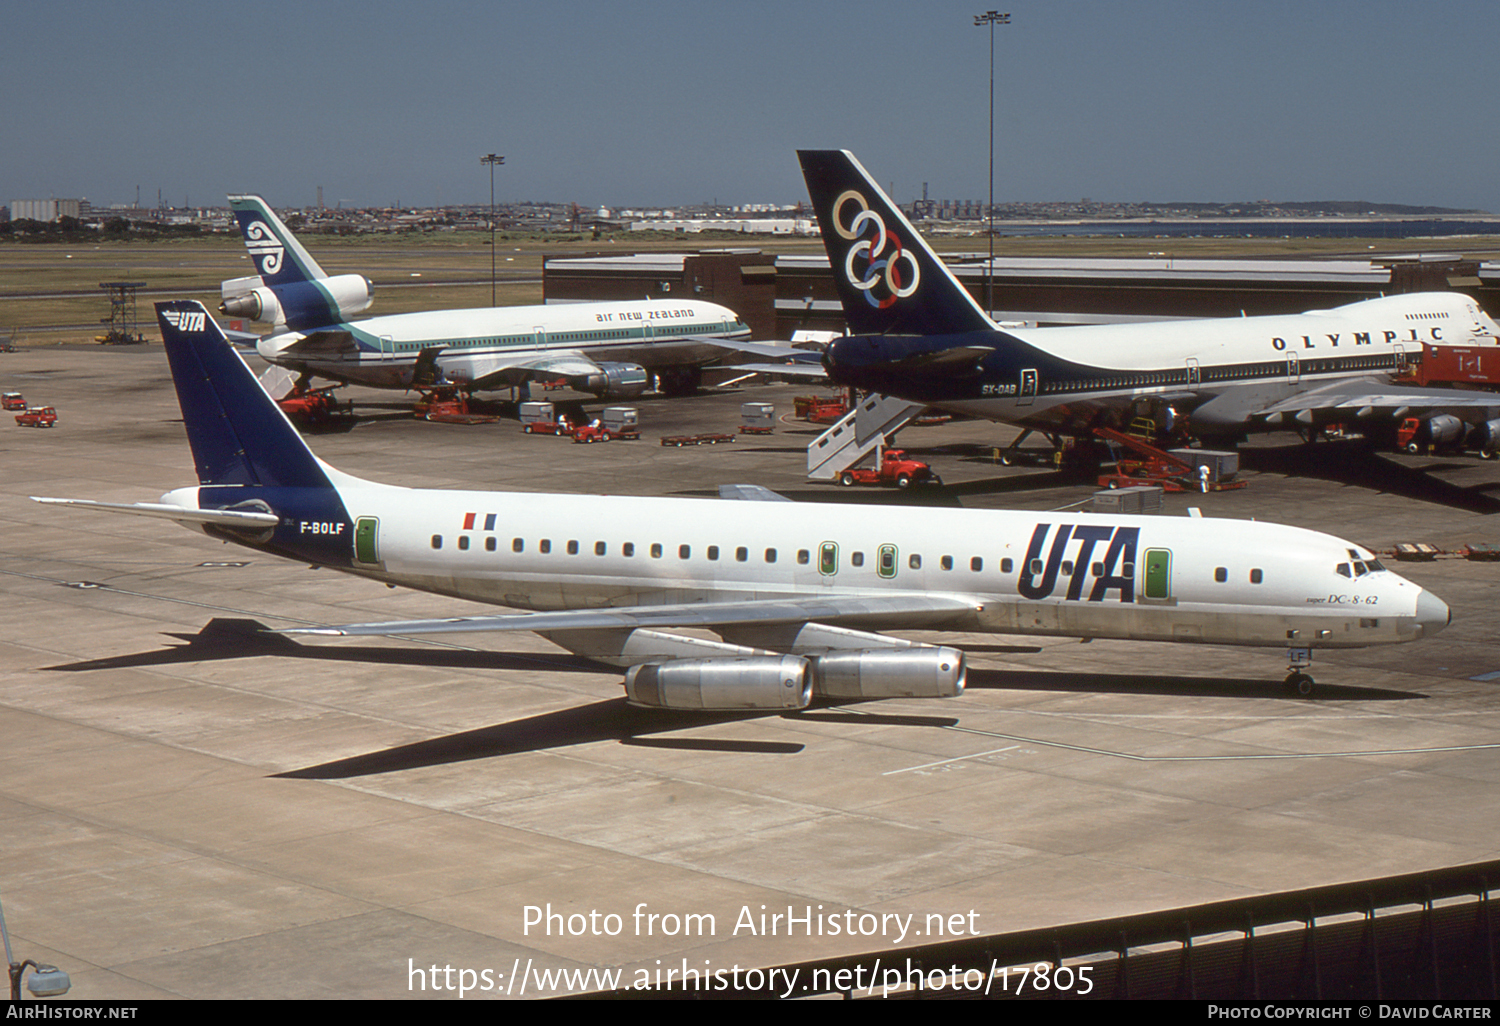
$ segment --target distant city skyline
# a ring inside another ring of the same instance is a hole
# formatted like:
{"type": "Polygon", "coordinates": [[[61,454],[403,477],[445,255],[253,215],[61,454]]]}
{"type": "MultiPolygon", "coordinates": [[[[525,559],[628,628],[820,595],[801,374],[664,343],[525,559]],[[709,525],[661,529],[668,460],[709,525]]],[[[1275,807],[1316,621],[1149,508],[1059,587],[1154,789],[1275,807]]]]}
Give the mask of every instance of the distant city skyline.
{"type": "MultiPolygon", "coordinates": [[[[584,0],[565,9],[520,3],[437,0],[426,5],[270,0],[247,9],[165,0],[122,6],[87,0],[11,7],[0,87],[7,99],[7,145],[0,149],[0,199],[88,198],[98,208],[131,201],[220,206],[226,192],[253,191],[280,207],[335,206],[487,204],[486,152],[506,155],[494,178],[497,202],[572,201],[586,207],[659,207],[705,202],[794,204],[805,197],[793,149],[849,147],[900,203],[920,198],[971,200],[986,196],[988,31],[972,25],[983,4],[830,1],[805,5],[773,0],[752,7],[669,0],[641,3],[584,0]]],[[[1239,3],[1229,0],[1056,0],[1009,9],[1013,23],[996,29],[996,202],[1210,202],[1350,200],[1500,212],[1500,185],[1492,181],[1500,144],[1483,113],[1493,74],[1485,48],[1500,27],[1500,3],[1458,0],[1419,7],[1380,0],[1239,3]]]]}

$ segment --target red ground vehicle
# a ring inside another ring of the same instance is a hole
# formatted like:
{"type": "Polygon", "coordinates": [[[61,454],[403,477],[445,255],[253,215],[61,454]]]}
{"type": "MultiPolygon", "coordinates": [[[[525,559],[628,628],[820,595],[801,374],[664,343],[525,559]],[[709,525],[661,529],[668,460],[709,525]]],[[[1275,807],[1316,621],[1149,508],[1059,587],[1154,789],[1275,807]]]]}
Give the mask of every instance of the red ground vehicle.
{"type": "Polygon", "coordinates": [[[607,442],[611,440],[613,436],[609,429],[598,422],[580,425],[571,431],[574,443],[592,443],[598,441],[607,442]]]}
{"type": "Polygon", "coordinates": [[[304,391],[297,388],[277,402],[281,409],[292,419],[305,424],[325,424],[341,416],[352,416],[351,407],[341,406],[333,392],[339,385],[324,388],[304,391]]]}
{"type": "Polygon", "coordinates": [[[0,408],[7,410],[24,410],[28,407],[26,401],[21,393],[17,392],[7,392],[0,396],[0,408]]]}
{"type": "Polygon", "coordinates": [[[54,426],[57,420],[55,409],[49,406],[29,409],[16,415],[16,422],[19,426],[48,427],[54,426]]]}
{"type": "Polygon", "coordinates": [[[858,484],[893,484],[904,489],[912,484],[941,485],[941,479],[932,472],[930,466],[924,462],[909,458],[904,450],[888,449],[879,453],[876,467],[854,467],[844,470],[839,477],[840,484],[847,486],[858,484]]]}

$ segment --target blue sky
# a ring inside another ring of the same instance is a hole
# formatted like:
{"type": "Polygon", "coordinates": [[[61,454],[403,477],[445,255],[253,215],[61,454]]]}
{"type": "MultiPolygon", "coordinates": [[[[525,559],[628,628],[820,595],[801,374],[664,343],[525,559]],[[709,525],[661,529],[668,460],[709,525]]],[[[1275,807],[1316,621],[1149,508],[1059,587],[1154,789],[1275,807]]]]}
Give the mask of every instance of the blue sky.
{"type": "MultiPolygon", "coordinates": [[[[988,31],[972,25],[984,3],[809,0],[524,3],[453,0],[229,4],[152,0],[129,4],[60,0],[8,6],[0,78],[7,136],[0,153],[0,200],[84,196],[98,204],[165,201],[221,204],[226,191],[259,191],[277,206],[311,205],[321,184],[326,204],[488,202],[489,176],[478,157],[492,151],[508,158],[496,174],[497,199],[575,201],[588,206],[720,202],[793,202],[804,198],[794,148],[850,148],[901,202],[919,196],[925,180],[933,198],[982,198],[986,193],[988,31]]],[[[1054,0],[1008,7],[1013,23],[996,31],[996,199],[1141,201],[1350,199],[1500,210],[1500,147],[1494,124],[1500,8],[1496,0],[1441,0],[1425,5],[1382,1],[1054,0]]]]}

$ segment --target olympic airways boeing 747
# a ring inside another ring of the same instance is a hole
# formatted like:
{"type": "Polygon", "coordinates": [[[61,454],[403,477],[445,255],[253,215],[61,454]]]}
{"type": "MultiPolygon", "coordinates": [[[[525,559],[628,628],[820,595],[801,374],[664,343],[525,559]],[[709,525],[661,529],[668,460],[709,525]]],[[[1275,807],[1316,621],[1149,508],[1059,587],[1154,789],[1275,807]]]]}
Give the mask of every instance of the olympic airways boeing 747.
{"type": "Polygon", "coordinates": [[[747,501],[414,489],[365,481],[340,472],[314,456],[199,303],[169,301],[156,308],[200,482],[148,504],[117,504],[40,497],[39,502],[165,518],[259,551],[415,589],[538,612],[299,629],[300,634],[389,635],[508,630],[534,631],[575,653],[624,669],[627,698],[640,706],[685,710],[798,709],[818,694],[832,700],[954,696],[964,688],[965,662],[961,650],[891,638],[884,630],[925,629],[1290,648],[1293,664],[1287,684],[1305,694],[1314,683],[1305,670],[1314,650],[1400,643],[1430,636],[1449,623],[1449,609],[1439,598],[1384,567],[1371,551],[1326,533],[1260,522],[1010,511],[794,504],[752,485],[730,490],[747,501]],[[708,628],[719,641],[672,633],[672,628],[708,628]]]}
{"type": "Polygon", "coordinates": [[[836,383],[1063,436],[1088,437],[1096,426],[1117,427],[1139,413],[1152,413],[1164,429],[1186,418],[1187,435],[1236,438],[1250,431],[1316,427],[1334,421],[1392,426],[1396,418],[1445,416],[1465,423],[1471,447],[1493,454],[1500,445],[1500,394],[1402,385],[1392,379],[1429,344],[1496,346],[1500,328],[1471,298],[1457,293],[1422,293],[1390,296],[1294,315],[1002,330],[991,320],[854,157],[846,151],[799,151],[799,157],[852,337],[835,340],[825,352],[824,367],[836,383]]]}
{"type": "Polygon", "coordinates": [[[448,383],[473,392],[522,385],[535,378],[563,378],[580,390],[611,399],[634,398],[646,389],[654,372],[668,393],[692,392],[701,378],[701,367],[722,354],[709,340],[748,338],[751,329],[726,307],[697,300],[642,300],[412,312],[350,321],[372,303],[372,284],[360,274],[328,276],[260,196],[236,195],[228,197],[259,275],[222,282],[221,313],[272,325],[272,332],[256,342],[261,357],[307,378],[314,376],[384,388],[448,383]]]}

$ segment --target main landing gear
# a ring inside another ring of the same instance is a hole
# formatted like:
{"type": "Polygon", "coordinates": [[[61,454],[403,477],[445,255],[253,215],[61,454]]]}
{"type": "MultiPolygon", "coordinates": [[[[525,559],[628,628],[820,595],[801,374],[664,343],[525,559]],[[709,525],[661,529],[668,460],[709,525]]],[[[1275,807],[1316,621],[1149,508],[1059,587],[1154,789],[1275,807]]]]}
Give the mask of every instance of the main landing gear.
{"type": "Polygon", "coordinates": [[[1289,664],[1289,672],[1284,684],[1288,692],[1303,697],[1309,697],[1313,692],[1315,684],[1314,678],[1306,671],[1311,668],[1312,650],[1305,648],[1287,649],[1289,664]]]}

